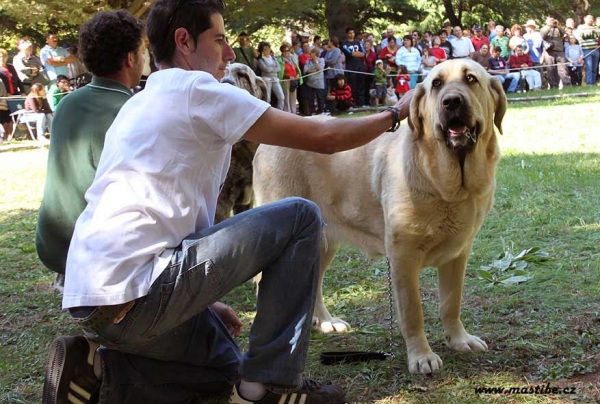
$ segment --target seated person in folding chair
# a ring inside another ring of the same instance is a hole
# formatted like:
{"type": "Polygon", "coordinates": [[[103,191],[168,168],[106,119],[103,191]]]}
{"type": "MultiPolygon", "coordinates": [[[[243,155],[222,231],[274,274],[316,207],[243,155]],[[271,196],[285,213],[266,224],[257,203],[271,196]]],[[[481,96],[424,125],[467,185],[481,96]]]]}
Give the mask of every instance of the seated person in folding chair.
{"type": "Polygon", "coordinates": [[[30,122],[35,120],[36,126],[37,140],[41,142],[46,142],[44,135],[47,128],[49,133],[53,117],[52,111],[46,98],[46,92],[44,86],[40,83],[36,83],[31,86],[31,91],[25,101],[25,110],[32,112],[23,117],[30,122]]]}

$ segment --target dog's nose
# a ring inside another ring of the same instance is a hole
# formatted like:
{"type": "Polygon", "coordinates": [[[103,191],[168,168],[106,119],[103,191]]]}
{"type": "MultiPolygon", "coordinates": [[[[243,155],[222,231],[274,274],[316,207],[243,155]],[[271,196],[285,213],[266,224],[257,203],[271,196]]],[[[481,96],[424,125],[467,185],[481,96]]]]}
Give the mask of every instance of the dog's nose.
{"type": "Polygon", "coordinates": [[[445,96],[442,101],[442,104],[445,109],[451,110],[455,110],[459,108],[462,104],[463,102],[463,97],[460,95],[455,94],[452,94],[445,96]]]}

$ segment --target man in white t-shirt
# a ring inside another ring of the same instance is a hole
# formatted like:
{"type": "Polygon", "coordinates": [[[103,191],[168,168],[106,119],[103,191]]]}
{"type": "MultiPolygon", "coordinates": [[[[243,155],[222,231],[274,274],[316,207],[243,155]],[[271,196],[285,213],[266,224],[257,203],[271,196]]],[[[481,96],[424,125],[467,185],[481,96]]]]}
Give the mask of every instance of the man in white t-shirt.
{"type": "Polygon", "coordinates": [[[287,199],[240,214],[213,226],[218,193],[227,173],[232,145],[242,138],[257,142],[330,154],[364,145],[407,116],[411,97],[404,97],[395,107],[378,114],[349,120],[312,121],[278,110],[235,87],[219,83],[228,64],[236,57],[225,36],[223,16],[224,4],[221,0],[158,0],[153,3],[147,21],[147,32],[159,70],[150,76],[144,90],[125,103],[107,133],[95,180],[86,194],[87,207],[78,219],[68,254],[63,305],[83,328],[90,346],[81,343],[83,337],[58,337],[49,350],[50,385],[57,387],[44,402],[67,402],[67,395],[75,395],[80,402],[185,402],[233,389],[229,403],[282,402],[295,394],[300,403],[345,403],[345,393],[340,386],[319,384],[301,377],[307,354],[318,275],[322,221],[317,205],[301,198],[287,199]],[[233,310],[217,300],[262,271],[262,276],[247,354],[241,355],[233,339],[243,326],[233,310]],[[94,355],[95,343],[104,347],[94,355]]]}
{"type": "Polygon", "coordinates": [[[466,58],[471,56],[475,51],[472,41],[468,38],[463,36],[463,32],[462,27],[457,25],[453,29],[454,34],[456,38],[448,39],[452,45],[453,53],[453,58],[466,58]]]}

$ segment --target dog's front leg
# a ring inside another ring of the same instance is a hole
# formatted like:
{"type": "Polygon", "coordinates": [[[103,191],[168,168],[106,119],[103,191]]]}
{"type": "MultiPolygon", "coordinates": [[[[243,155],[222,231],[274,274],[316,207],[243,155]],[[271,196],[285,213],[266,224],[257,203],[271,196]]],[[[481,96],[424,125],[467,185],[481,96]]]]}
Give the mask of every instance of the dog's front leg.
{"type": "Polygon", "coordinates": [[[446,342],[449,347],[460,352],[483,351],[488,349],[487,345],[483,340],[476,336],[467,333],[460,319],[460,313],[463,285],[468,256],[469,248],[465,252],[455,259],[444,265],[439,267],[438,274],[440,301],[440,315],[443,325],[446,342]]]}
{"type": "Polygon", "coordinates": [[[418,253],[406,251],[402,253],[399,248],[392,248],[389,254],[394,293],[396,300],[402,334],[407,347],[409,372],[427,374],[432,373],[440,369],[443,363],[440,357],[431,350],[424,332],[424,324],[419,287],[419,275],[421,267],[421,260],[418,253]]]}

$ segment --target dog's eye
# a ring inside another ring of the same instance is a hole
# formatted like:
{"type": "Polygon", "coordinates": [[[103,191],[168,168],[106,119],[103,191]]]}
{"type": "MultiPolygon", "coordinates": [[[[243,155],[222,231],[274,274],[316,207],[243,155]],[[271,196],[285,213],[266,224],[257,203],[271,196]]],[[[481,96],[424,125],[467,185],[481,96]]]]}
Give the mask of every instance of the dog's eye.
{"type": "Polygon", "coordinates": [[[442,84],[442,81],[439,79],[434,79],[432,82],[432,86],[435,88],[439,88],[442,84]]]}
{"type": "Polygon", "coordinates": [[[466,79],[468,83],[473,84],[478,82],[477,78],[473,75],[471,74],[467,74],[466,79]]]}

